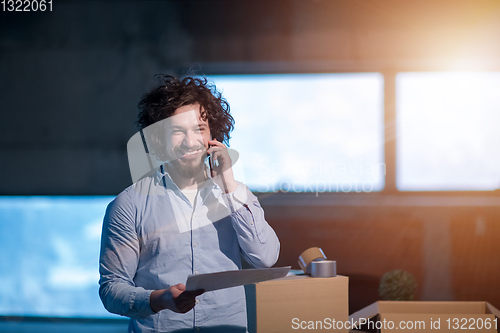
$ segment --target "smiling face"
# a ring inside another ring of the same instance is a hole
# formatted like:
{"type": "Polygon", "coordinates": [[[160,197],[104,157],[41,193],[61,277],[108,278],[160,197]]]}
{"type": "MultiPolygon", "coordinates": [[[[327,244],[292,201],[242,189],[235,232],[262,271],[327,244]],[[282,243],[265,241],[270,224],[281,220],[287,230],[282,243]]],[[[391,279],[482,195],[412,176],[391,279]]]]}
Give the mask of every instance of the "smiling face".
{"type": "Polygon", "coordinates": [[[186,178],[193,178],[203,172],[204,160],[206,156],[206,152],[209,147],[207,142],[211,139],[209,126],[207,120],[203,120],[200,113],[200,104],[191,104],[180,107],[176,110],[171,118],[170,125],[166,132],[167,152],[169,163],[181,175],[186,178]]]}

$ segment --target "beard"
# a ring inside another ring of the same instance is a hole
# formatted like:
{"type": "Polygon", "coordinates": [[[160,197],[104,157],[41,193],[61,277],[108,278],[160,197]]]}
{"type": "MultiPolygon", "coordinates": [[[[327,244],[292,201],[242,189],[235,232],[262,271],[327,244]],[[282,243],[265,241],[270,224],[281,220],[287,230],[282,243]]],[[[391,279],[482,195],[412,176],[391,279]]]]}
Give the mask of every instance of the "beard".
{"type": "Polygon", "coordinates": [[[204,171],[204,161],[207,154],[201,154],[200,159],[188,160],[183,160],[182,158],[176,159],[168,163],[177,171],[177,172],[185,178],[190,178],[188,179],[194,178],[204,171]]]}

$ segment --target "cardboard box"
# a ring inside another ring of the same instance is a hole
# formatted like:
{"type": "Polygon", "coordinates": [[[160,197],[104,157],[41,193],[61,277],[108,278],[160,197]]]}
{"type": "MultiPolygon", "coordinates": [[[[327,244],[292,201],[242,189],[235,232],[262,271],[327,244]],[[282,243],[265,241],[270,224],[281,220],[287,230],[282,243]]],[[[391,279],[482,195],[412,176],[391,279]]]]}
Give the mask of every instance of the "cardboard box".
{"type": "MultiPolygon", "coordinates": [[[[339,276],[328,278],[314,278],[304,275],[297,275],[245,286],[247,301],[248,327],[249,333],[291,332],[304,329],[310,330],[314,326],[315,331],[332,331],[331,325],[338,321],[348,322],[348,276],[339,276]]],[[[336,329],[337,332],[347,333],[348,329],[336,329]]]]}
{"type": "Polygon", "coordinates": [[[357,324],[357,328],[363,331],[386,333],[393,332],[448,332],[481,331],[496,332],[500,323],[500,312],[488,302],[438,302],[416,301],[378,301],[353,314],[349,318],[351,324],[357,324]]]}

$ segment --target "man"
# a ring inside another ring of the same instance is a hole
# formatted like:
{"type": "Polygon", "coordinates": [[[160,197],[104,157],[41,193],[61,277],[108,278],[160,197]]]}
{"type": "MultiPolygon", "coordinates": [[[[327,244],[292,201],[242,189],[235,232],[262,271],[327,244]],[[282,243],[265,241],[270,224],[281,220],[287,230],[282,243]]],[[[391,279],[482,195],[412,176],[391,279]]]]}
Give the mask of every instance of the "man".
{"type": "Polygon", "coordinates": [[[241,255],[254,267],[270,267],[276,263],[279,252],[279,242],[273,230],[265,220],[263,211],[256,197],[241,183],[235,181],[231,167],[232,161],[223,142],[227,142],[234,122],[229,112],[229,106],[218,91],[205,80],[189,77],[180,80],[170,76],[158,76],[160,84],[141,99],[138,123],[147,152],[161,162],[158,170],[150,173],[119,194],[107,209],[103,225],[100,260],[100,298],[108,311],[130,317],[129,332],[163,332],[180,331],[246,332],[246,310],[244,290],[242,286],[203,293],[203,290],[185,291],[184,283],[189,275],[241,269],[241,255]],[[210,160],[208,168],[205,164],[207,154],[210,160]]]}

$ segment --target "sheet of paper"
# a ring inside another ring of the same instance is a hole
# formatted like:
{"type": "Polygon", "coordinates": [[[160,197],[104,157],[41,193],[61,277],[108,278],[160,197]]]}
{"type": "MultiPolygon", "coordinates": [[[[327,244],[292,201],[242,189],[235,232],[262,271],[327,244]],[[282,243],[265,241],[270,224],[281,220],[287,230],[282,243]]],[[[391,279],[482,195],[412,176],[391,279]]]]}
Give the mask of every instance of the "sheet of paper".
{"type": "Polygon", "coordinates": [[[292,266],[288,266],[284,267],[257,269],[253,269],[235,270],[204,274],[189,275],[186,284],[186,290],[191,290],[204,289],[205,291],[209,291],[256,283],[279,278],[285,277],[292,266]]]}

